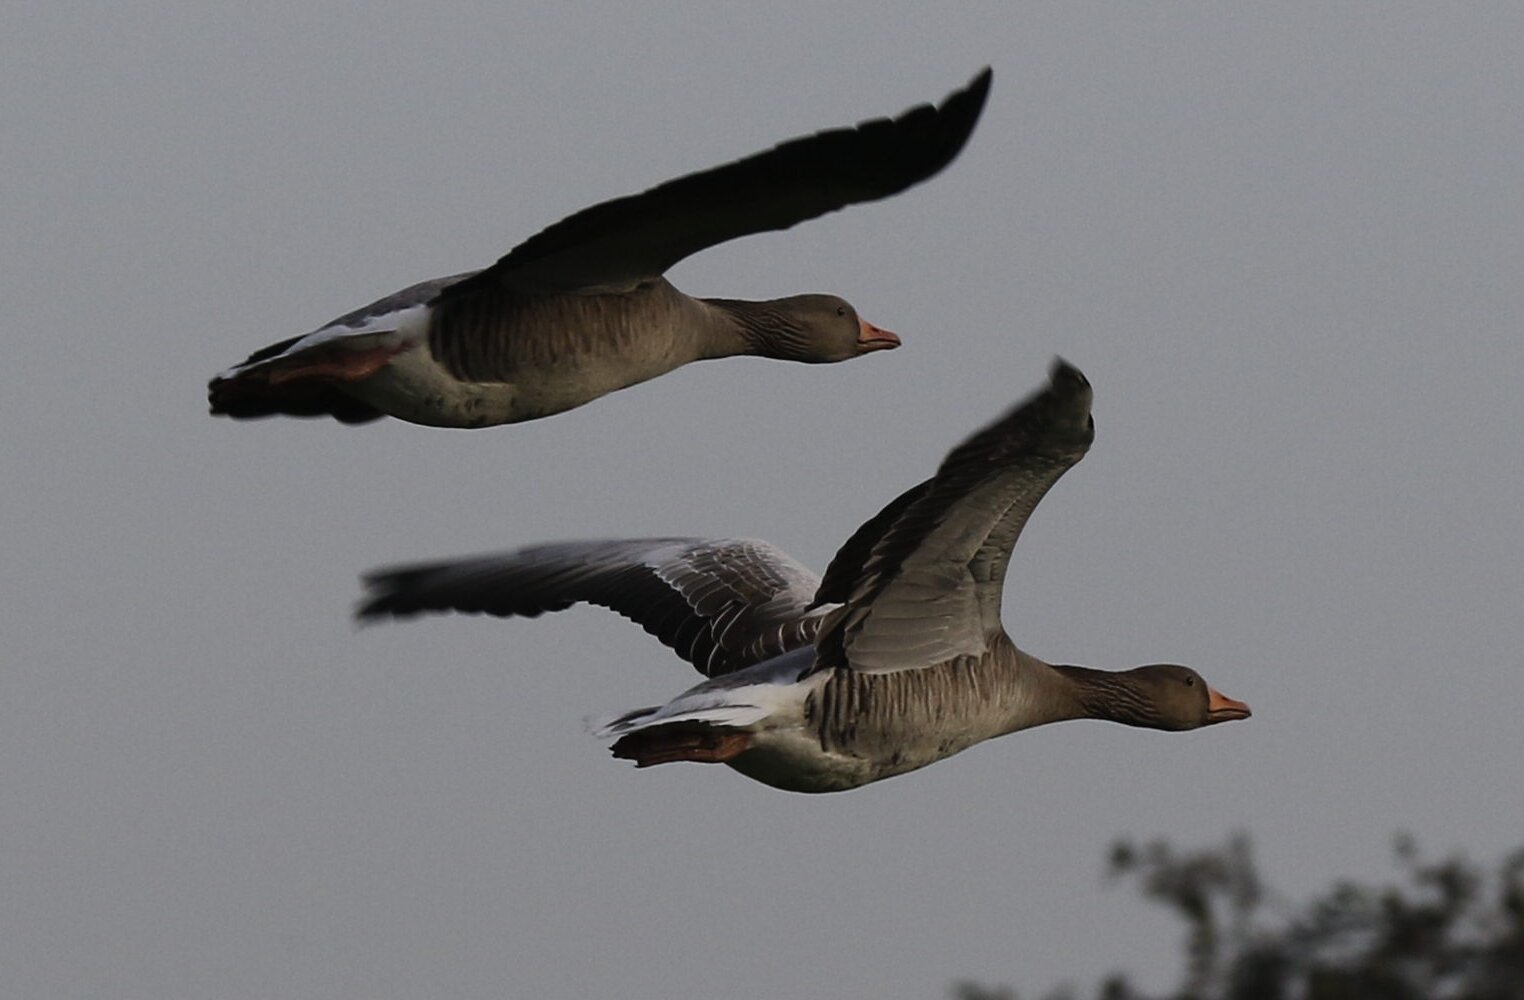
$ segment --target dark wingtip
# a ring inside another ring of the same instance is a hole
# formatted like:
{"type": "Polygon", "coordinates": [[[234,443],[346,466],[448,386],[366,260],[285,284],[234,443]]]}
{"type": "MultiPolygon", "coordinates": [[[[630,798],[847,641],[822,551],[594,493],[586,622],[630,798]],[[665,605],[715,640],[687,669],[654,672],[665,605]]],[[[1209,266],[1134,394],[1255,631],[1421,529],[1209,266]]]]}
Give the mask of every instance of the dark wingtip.
{"type": "Polygon", "coordinates": [[[942,112],[967,121],[967,128],[970,132],[980,116],[987,101],[992,83],[992,69],[988,65],[976,74],[964,88],[948,95],[941,105],[942,112]]]}
{"type": "Polygon", "coordinates": [[[952,163],[966,146],[981,116],[989,94],[992,72],[987,66],[963,88],[952,92],[937,105],[923,104],[910,108],[893,119],[871,119],[859,123],[854,130],[838,130],[796,140],[800,143],[816,143],[834,135],[841,137],[830,141],[862,144],[859,153],[880,174],[869,181],[875,193],[853,200],[869,200],[895,194],[936,175],[952,163]]]}
{"type": "Polygon", "coordinates": [[[992,70],[991,66],[985,66],[973,77],[964,89],[953,94],[944,102],[944,107],[956,99],[967,99],[973,116],[976,120],[985,105],[992,83],[992,70]]]}
{"type": "Polygon", "coordinates": [[[977,458],[994,453],[1009,455],[1024,451],[1043,450],[1069,457],[1070,464],[1079,460],[1094,438],[1094,421],[1090,413],[1093,394],[1089,381],[1079,369],[1060,357],[1056,357],[1051,368],[1049,383],[1022,400],[994,422],[963,442],[944,461],[942,470],[968,461],[971,454],[977,458]]]}
{"type": "Polygon", "coordinates": [[[382,619],[407,620],[434,613],[484,614],[500,618],[516,617],[535,618],[545,613],[565,610],[583,598],[562,599],[557,597],[524,596],[520,593],[499,593],[481,577],[471,572],[472,560],[449,559],[435,562],[386,566],[368,571],[360,576],[363,592],[355,607],[354,618],[362,624],[382,619]]]}
{"type": "Polygon", "coordinates": [[[1068,384],[1078,387],[1090,387],[1090,382],[1082,371],[1061,356],[1055,356],[1050,371],[1050,381],[1056,386],[1068,384]]]}
{"type": "Polygon", "coordinates": [[[1082,415],[1086,438],[1092,438],[1094,433],[1094,420],[1090,412],[1093,390],[1090,382],[1083,372],[1060,356],[1055,356],[1050,375],[1050,385],[1046,394],[1077,419],[1082,415]]]}
{"type": "Polygon", "coordinates": [[[367,571],[360,578],[364,592],[354,611],[354,618],[361,623],[369,623],[384,618],[400,618],[417,616],[422,609],[407,602],[404,598],[409,583],[420,575],[416,569],[404,567],[389,566],[367,571]]]}
{"type": "Polygon", "coordinates": [[[947,165],[960,153],[972,134],[981,116],[989,95],[992,79],[992,69],[987,66],[972,78],[967,86],[948,95],[937,108],[937,117],[948,123],[949,127],[938,170],[947,165]]]}

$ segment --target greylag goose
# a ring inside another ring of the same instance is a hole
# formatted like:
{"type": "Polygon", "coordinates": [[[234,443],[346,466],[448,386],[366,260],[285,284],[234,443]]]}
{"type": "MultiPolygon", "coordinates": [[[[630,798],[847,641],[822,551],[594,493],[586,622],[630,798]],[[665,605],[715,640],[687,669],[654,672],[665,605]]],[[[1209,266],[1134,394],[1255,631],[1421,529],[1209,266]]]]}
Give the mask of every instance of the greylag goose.
{"type": "Polygon", "coordinates": [[[897,336],[860,318],[851,304],[833,295],[809,294],[764,301],[689,297],[662,278],[670,266],[699,250],[753,233],[782,229],[856,203],[886,198],[935,175],[956,157],[974,129],[988,94],[992,72],[987,68],[937,106],[920,105],[900,115],[794,139],[752,156],[579,211],[526,240],[487,269],[421,282],[339,318],[307,335],[268,346],[210,380],[210,412],[231,417],[326,416],[354,424],[389,415],[419,424],[449,427],[481,427],[548,417],[700,359],[747,355],[814,363],[838,362],[899,345],[897,336]]]}
{"type": "Polygon", "coordinates": [[[530,617],[585,602],[606,606],[637,622],[710,678],[663,705],[626,712],[599,727],[615,754],[642,767],[675,761],[723,762],[757,781],[792,791],[823,792],[852,788],[928,765],[990,738],[1057,721],[1090,717],[1161,730],[1187,730],[1250,716],[1249,706],[1219,693],[1188,667],[1159,663],[1118,672],[1047,663],[1017,648],[1001,625],[1002,586],[1011,552],[1026,521],[1046,491],[1085,454],[1093,438],[1090,386],[1080,371],[1058,360],[1047,387],[953,450],[933,477],[905,492],[851,535],[821,579],[765,541],[677,538],[550,544],[497,555],[381,570],[369,575],[361,619],[447,610],[530,617]]]}

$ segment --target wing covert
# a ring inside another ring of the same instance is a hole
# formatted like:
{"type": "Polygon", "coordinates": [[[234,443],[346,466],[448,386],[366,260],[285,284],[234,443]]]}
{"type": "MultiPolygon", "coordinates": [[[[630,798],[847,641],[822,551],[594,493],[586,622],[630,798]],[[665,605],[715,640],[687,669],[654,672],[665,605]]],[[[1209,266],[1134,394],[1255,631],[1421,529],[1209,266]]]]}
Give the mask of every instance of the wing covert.
{"type": "Polygon", "coordinates": [[[958,656],[982,654],[990,634],[999,630],[1003,580],[1011,552],[1030,514],[1051,486],[1084,455],[1093,439],[1090,385],[1081,372],[1061,360],[1055,362],[1049,385],[952,450],[933,478],[900,496],[855,534],[827,569],[819,597],[842,603],[829,613],[817,639],[821,667],[842,666],[873,673],[928,667],[958,656]]]}
{"type": "Polygon", "coordinates": [[[988,94],[992,72],[987,68],[937,106],[919,105],[894,118],[881,118],[794,139],[743,159],[671,180],[643,192],[607,201],[574,213],[524,241],[488,269],[442,291],[439,301],[445,305],[497,283],[532,292],[603,292],[627,290],[659,276],[679,260],[708,247],[753,233],[783,229],[852,204],[886,198],[935,175],[957,156],[973,131],[988,94]]]}
{"type": "Polygon", "coordinates": [[[406,617],[433,610],[531,617],[584,602],[607,607],[634,621],[708,676],[726,674],[812,642],[822,613],[806,611],[819,581],[814,574],[777,548],[759,540],[664,538],[544,544],[501,554],[382,569],[366,575],[367,596],[356,613],[358,618],[406,617]]]}

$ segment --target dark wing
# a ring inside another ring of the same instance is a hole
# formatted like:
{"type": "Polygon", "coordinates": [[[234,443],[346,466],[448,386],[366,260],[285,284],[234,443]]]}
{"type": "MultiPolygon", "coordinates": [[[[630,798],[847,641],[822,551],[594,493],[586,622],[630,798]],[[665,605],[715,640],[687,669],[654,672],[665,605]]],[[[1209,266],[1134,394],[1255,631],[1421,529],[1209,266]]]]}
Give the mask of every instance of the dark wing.
{"type": "Polygon", "coordinates": [[[500,283],[527,292],[619,291],[658,277],[679,260],[708,247],[753,233],[784,229],[851,204],[886,198],[934,175],[949,164],[965,145],[980,115],[990,87],[991,71],[986,67],[965,88],[948,96],[940,106],[919,105],[892,119],[877,119],[792,140],[747,158],[667,182],[642,193],[612,200],[577,212],[526,240],[488,269],[442,292],[443,305],[500,283]]]}
{"type": "Polygon", "coordinates": [[[813,573],[767,542],[754,540],[662,538],[546,544],[494,555],[383,569],[365,575],[367,594],[357,613],[358,618],[405,617],[428,611],[456,611],[531,617],[584,602],[607,607],[635,621],[711,678],[741,669],[812,642],[824,612],[806,612],[819,581],[813,573]]]}
{"type": "Polygon", "coordinates": [[[909,506],[921,498],[932,485],[935,480],[926,480],[901,494],[856,530],[850,538],[840,547],[830,563],[812,602],[812,608],[830,604],[844,604],[849,598],[868,561],[873,557],[875,546],[909,506]]]}
{"type": "Polygon", "coordinates": [[[1050,385],[953,450],[932,479],[904,494],[856,533],[828,568],[817,599],[842,603],[830,612],[816,639],[821,667],[844,666],[870,673],[929,667],[960,655],[982,654],[989,634],[1000,629],[1002,586],[1010,554],[1028,517],[1049,488],[1085,454],[1094,436],[1089,383],[1080,371],[1059,359],[1052,369],[1050,385]]]}

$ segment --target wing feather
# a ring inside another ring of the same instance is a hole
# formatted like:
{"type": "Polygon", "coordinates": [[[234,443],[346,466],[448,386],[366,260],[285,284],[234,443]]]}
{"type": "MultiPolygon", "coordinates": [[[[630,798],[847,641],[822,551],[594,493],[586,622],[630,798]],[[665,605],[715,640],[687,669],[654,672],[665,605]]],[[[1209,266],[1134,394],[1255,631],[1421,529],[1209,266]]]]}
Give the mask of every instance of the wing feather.
{"type": "Polygon", "coordinates": [[[852,204],[886,198],[935,175],[957,156],[974,130],[988,94],[992,72],[987,68],[937,106],[919,105],[892,119],[878,119],[797,138],[748,157],[581,210],[525,240],[487,270],[441,291],[440,302],[447,304],[497,284],[534,292],[598,292],[627,290],[659,276],[679,260],[708,247],[749,234],[786,228],[852,204]]]}
{"type": "Polygon", "coordinates": [[[820,670],[838,665],[870,673],[925,668],[959,656],[983,654],[990,635],[999,630],[1003,581],[1010,554],[1028,518],[1048,489],[1086,453],[1094,435],[1089,384],[1080,371],[1060,360],[1055,363],[1048,386],[954,449],[932,478],[900,496],[855,534],[828,567],[816,600],[836,603],[816,637],[820,670]]]}
{"type": "Polygon", "coordinates": [[[812,642],[824,611],[809,609],[819,581],[814,574],[770,543],[754,540],[661,538],[655,539],[561,543],[530,547],[502,554],[383,569],[365,576],[366,597],[356,614],[362,619],[405,617],[432,611],[454,611],[532,617],[585,602],[607,607],[635,621],[707,676],[727,674],[812,642]]]}

